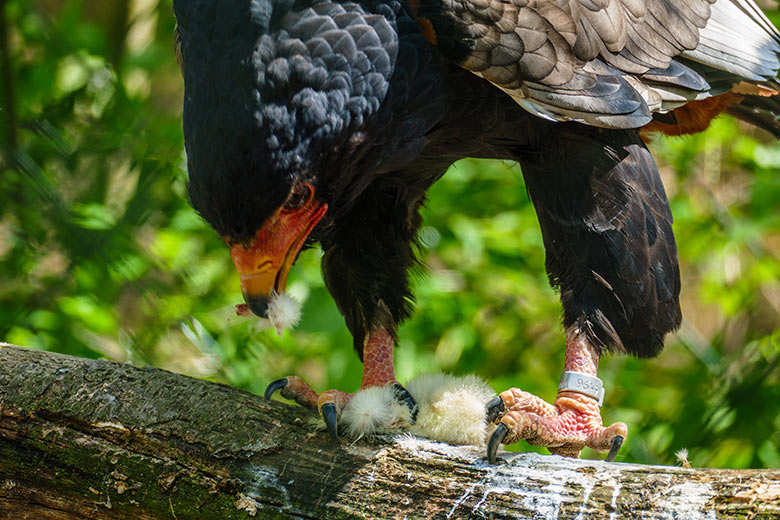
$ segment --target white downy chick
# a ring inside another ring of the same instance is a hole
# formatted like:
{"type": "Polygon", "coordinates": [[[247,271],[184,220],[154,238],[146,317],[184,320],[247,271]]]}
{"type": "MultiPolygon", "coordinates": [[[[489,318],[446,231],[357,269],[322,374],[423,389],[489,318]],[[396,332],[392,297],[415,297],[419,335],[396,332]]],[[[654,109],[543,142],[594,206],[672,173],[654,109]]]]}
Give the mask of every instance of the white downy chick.
{"type": "Polygon", "coordinates": [[[353,438],[358,438],[368,435],[387,433],[400,433],[408,430],[411,423],[411,412],[408,406],[399,402],[395,397],[395,389],[391,386],[369,388],[357,392],[344,408],[341,415],[340,423],[345,429],[347,435],[353,438]]]}
{"type": "Polygon", "coordinates": [[[410,410],[406,404],[398,402],[393,386],[369,388],[356,393],[343,410],[340,421],[347,435],[356,438],[373,434],[406,432],[433,440],[464,445],[484,446],[494,427],[485,421],[485,405],[496,395],[490,386],[477,376],[471,375],[460,377],[444,374],[420,375],[405,386],[407,390],[417,403],[417,420],[412,423],[410,410]]]}
{"type": "Polygon", "coordinates": [[[418,404],[418,414],[416,422],[408,429],[410,433],[433,440],[462,445],[484,446],[495,427],[486,421],[486,404],[496,396],[495,392],[484,380],[474,375],[459,377],[447,374],[431,374],[420,376],[408,383],[406,387],[418,404]]]}

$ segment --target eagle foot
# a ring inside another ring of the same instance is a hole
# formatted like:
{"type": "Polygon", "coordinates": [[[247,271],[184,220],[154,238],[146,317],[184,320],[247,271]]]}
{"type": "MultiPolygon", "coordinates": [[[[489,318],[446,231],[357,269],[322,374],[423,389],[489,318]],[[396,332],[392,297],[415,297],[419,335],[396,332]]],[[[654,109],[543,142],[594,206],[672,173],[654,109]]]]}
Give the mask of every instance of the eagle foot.
{"type": "MultiPolygon", "coordinates": [[[[269,400],[278,389],[282,397],[293,400],[300,405],[313,410],[318,410],[332,438],[338,442],[338,424],[343,412],[355,395],[336,390],[328,390],[319,394],[298,376],[289,376],[271,382],[265,391],[264,397],[269,400]]],[[[418,409],[417,404],[411,394],[397,381],[383,387],[376,387],[363,390],[362,394],[366,395],[374,391],[387,394],[394,405],[396,418],[392,420],[387,419],[387,410],[377,408],[381,406],[386,407],[386,400],[364,400],[364,405],[356,410],[354,406],[347,411],[347,424],[349,429],[362,428],[362,433],[372,433],[377,430],[388,429],[388,422],[411,424],[416,420],[418,409]]]]}
{"type": "Polygon", "coordinates": [[[497,450],[500,444],[509,444],[524,440],[530,444],[547,447],[551,453],[578,458],[582,449],[586,446],[602,452],[609,451],[606,460],[610,461],[614,459],[627,435],[627,426],[621,422],[615,423],[607,427],[603,426],[598,402],[595,398],[572,391],[561,391],[553,405],[534,395],[514,388],[501,393],[498,398],[488,403],[486,417],[498,426],[488,441],[487,455],[489,462],[495,463],[497,450]]]}
{"type": "Polygon", "coordinates": [[[339,422],[346,418],[348,433],[360,435],[413,424],[417,414],[417,404],[409,392],[395,380],[393,361],[394,333],[387,329],[381,328],[374,331],[367,336],[362,350],[364,366],[359,400],[352,394],[336,390],[328,390],[319,394],[298,376],[290,376],[274,381],[266,388],[265,399],[269,399],[279,389],[282,397],[293,400],[300,405],[314,410],[318,410],[334,440],[338,440],[339,422]]]}

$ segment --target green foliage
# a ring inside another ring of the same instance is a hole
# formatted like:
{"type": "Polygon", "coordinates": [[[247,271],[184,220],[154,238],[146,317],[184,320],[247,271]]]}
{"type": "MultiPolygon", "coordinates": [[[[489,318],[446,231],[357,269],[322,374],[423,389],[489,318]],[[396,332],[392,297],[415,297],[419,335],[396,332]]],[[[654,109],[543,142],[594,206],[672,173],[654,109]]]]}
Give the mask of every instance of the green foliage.
{"type": "MultiPolygon", "coordinates": [[[[170,0],[129,0],[98,4],[74,0],[28,1],[5,1],[10,36],[17,147],[4,134],[0,197],[0,339],[25,346],[162,367],[235,385],[260,394],[271,379],[297,373],[319,388],[356,389],[360,382],[361,366],[343,322],[321,281],[318,250],[304,252],[293,271],[288,290],[304,302],[304,319],[294,333],[260,330],[255,320],[236,317],[232,307],[242,299],[227,248],[187,205],[185,190],[186,169],[180,125],[182,85],[172,52],[173,15],[170,0]]],[[[660,139],[653,144],[672,203],[683,274],[684,324],[658,359],[647,361],[615,356],[602,361],[602,373],[608,388],[604,420],[628,422],[631,434],[621,460],[673,464],[675,450],[687,447],[694,466],[737,467],[780,467],[780,145],[765,135],[724,116],[705,133],[687,138],[660,139]]],[[[463,160],[430,190],[420,253],[428,269],[416,276],[417,315],[401,328],[396,363],[401,382],[423,371],[477,372],[499,391],[515,385],[553,400],[562,363],[564,342],[558,299],[547,283],[541,235],[518,167],[504,162],[463,160]]],[[[9,111],[0,111],[5,130],[9,111]]]]}

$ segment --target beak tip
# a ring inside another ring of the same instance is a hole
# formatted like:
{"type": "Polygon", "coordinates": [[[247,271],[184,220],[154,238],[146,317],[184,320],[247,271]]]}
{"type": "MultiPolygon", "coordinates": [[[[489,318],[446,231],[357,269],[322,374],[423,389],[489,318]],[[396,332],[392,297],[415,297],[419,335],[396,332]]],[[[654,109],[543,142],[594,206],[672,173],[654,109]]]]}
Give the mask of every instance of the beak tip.
{"type": "Polygon", "coordinates": [[[245,294],[244,297],[248,307],[254,314],[262,318],[266,318],[269,304],[269,300],[266,296],[261,294],[257,295],[253,295],[245,294]]]}

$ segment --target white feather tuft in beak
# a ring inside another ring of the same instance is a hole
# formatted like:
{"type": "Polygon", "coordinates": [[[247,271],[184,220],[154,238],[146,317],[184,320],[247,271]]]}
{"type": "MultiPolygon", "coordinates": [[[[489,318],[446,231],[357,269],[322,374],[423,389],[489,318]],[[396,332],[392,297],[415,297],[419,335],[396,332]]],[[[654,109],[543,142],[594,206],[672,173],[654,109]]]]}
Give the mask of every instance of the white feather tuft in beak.
{"type": "Polygon", "coordinates": [[[280,336],[285,328],[292,328],[299,322],[301,315],[300,303],[295,299],[284,293],[273,293],[268,306],[267,314],[268,320],[280,336]]]}

